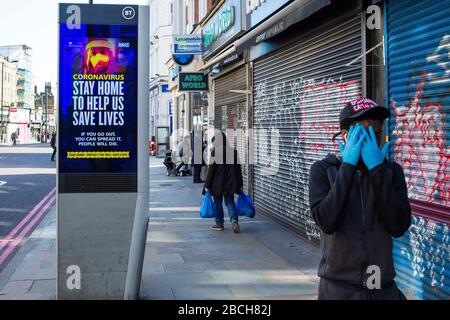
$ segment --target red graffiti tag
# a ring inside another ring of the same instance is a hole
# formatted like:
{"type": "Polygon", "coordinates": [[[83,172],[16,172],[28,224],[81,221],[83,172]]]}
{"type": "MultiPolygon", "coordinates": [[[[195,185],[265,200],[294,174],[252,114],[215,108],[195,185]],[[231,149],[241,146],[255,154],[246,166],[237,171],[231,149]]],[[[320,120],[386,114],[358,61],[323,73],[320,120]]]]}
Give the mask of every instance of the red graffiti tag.
{"type": "Polygon", "coordinates": [[[418,86],[416,87],[415,94],[408,106],[396,106],[396,102],[392,100],[393,109],[395,113],[396,123],[394,134],[396,135],[394,151],[395,160],[403,167],[410,197],[414,199],[447,206],[450,200],[450,185],[448,173],[448,163],[450,156],[449,150],[446,147],[446,136],[445,122],[442,105],[432,102],[427,103],[421,106],[421,98],[427,74],[423,71],[420,75],[418,86]]]}
{"type": "Polygon", "coordinates": [[[339,152],[337,143],[331,141],[333,134],[340,130],[339,123],[339,114],[345,103],[358,97],[359,93],[359,88],[357,79],[343,83],[331,83],[327,84],[323,83],[317,85],[305,86],[300,94],[300,119],[301,123],[300,127],[299,138],[300,143],[304,144],[311,156],[305,158],[310,159],[318,158],[317,157],[321,151],[339,152]]]}

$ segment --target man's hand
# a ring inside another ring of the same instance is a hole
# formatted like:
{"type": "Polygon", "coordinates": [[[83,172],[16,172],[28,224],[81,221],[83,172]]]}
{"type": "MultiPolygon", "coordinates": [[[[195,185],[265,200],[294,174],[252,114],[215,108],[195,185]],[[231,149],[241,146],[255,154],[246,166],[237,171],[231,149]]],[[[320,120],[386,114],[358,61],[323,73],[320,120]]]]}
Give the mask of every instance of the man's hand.
{"type": "Polygon", "coordinates": [[[383,162],[389,148],[391,142],[387,142],[380,151],[378,146],[376,137],[372,126],[369,127],[370,136],[366,130],[362,130],[363,134],[364,140],[361,151],[361,156],[366,166],[370,170],[383,162]]]}
{"type": "Polygon", "coordinates": [[[351,164],[354,166],[356,166],[358,162],[361,155],[361,150],[364,139],[364,135],[361,134],[361,130],[365,131],[364,130],[361,124],[357,124],[355,127],[351,126],[350,127],[345,147],[340,140],[339,143],[340,152],[342,156],[343,162],[351,164]]]}

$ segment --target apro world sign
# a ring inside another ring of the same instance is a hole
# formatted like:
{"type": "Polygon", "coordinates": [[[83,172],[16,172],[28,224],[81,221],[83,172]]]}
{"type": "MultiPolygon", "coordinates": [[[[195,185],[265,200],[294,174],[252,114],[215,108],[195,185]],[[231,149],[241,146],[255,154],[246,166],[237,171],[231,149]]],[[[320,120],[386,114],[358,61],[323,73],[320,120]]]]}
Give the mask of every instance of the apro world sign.
{"type": "Polygon", "coordinates": [[[208,77],[202,73],[197,73],[191,72],[193,73],[180,73],[179,76],[179,91],[204,91],[208,90],[208,77]]]}
{"type": "Polygon", "coordinates": [[[233,39],[244,30],[243,21],[245,21],[242,16],[246,14],[242,9],[242,0],[228,0],[212,18],[208,22],[203,29],[203,53],[205,57],[217,50],[233,39]]]}

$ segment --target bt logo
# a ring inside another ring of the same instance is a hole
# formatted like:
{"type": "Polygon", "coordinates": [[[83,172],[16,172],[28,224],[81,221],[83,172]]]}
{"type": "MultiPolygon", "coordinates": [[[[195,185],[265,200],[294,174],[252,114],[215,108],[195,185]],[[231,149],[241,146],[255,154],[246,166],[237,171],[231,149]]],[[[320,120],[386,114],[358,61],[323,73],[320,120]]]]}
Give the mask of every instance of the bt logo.
{"type": "Polygon", "coordinates": [[[123,17],[128,20],[133,19],[135,15],[135,11],[134,8],[127,6],[128,7],[123,8],[122,13],[123,17]]]}

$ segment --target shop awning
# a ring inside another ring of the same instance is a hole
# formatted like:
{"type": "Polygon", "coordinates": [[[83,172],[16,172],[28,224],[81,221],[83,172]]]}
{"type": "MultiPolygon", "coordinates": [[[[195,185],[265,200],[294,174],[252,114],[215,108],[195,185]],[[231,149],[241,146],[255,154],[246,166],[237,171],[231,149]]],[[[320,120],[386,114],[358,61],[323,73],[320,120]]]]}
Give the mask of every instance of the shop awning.
{"type": "Polygon", "coordinates": [[[296,0],[253,29],[248,32],[238,39],[232,44],[226,48],[214,58],[209,61],[203,66],[202,70],[205,70],[223,60],[233,54],[240,54],[246,49],[259,43],[269,39],[279,34],[291,26],[307,18],[313,14],[331,3],[331,0],[296,0]]]}

